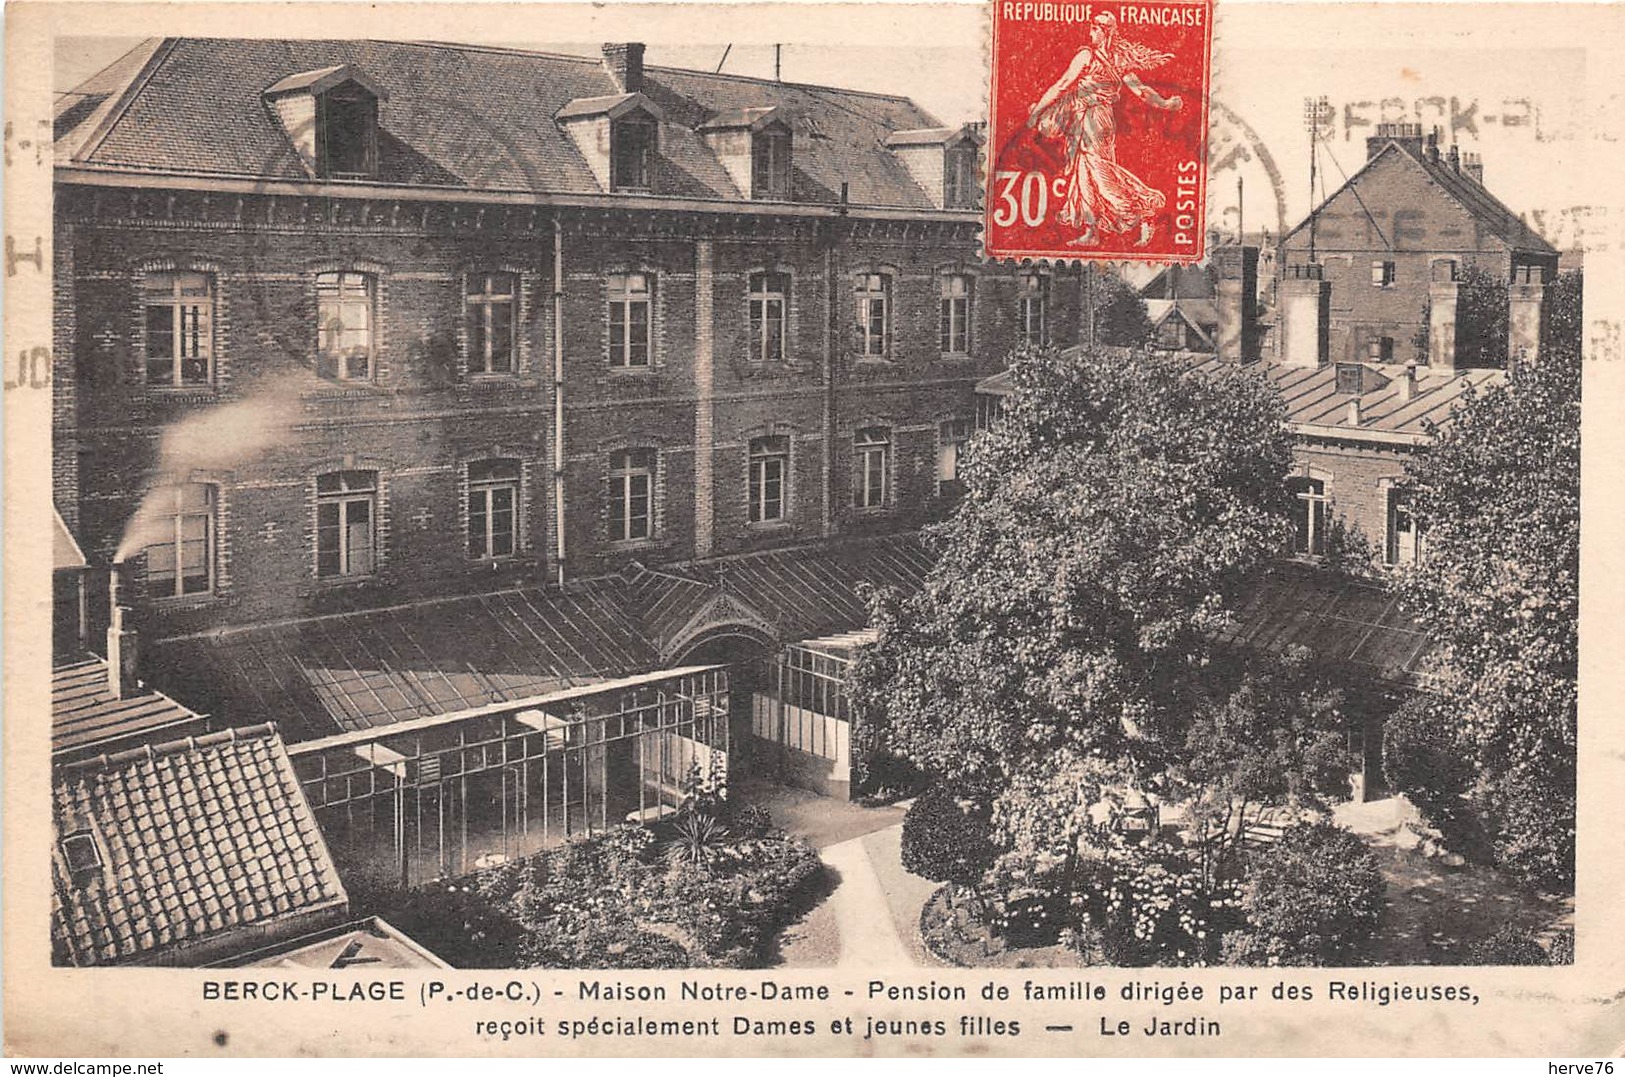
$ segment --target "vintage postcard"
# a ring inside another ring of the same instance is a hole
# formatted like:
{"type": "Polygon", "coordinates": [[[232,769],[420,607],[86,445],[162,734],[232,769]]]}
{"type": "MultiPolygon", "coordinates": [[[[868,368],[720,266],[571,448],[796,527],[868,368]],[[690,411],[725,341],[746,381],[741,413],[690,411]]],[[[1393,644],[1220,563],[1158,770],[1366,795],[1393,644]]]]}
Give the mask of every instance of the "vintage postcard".
{"type": "Polygon", "coordinates": [[[1625,1050],[1620,675],[1614,656],[1621,471],[1624,15],[1610,6],[995,0],[984,4],[13,4],[6,10],[4,1049],[15,1056],[548,1055],[1521,1055],[1599,1059],[1625,1050]]]}

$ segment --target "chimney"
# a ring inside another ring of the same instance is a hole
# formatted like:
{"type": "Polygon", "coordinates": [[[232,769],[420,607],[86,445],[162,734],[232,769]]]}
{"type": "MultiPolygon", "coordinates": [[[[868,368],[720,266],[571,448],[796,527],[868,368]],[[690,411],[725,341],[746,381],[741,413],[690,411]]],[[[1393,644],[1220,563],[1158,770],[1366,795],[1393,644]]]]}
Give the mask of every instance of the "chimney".
{"type": "Polygon", "coordinates": [[[135,630],[125,626],[125,617],[131,611],[119,603],[120,578],[123,562],[116,562],[110,567],[109,586],[110,620],[106,636],[109,692],[116,699],[123,699],[135,692],[139,684],[136,674],[139,662],[139,639],[135,630]]]}
{"type": "Polygon", "coordinates": [[[1483,184],[1483,167],[1480,153],[1467,153],[1462,156],[1461,172],[1481,187],[1483,184]]]}
{"type": "Polygon", "coordinates": [[[1361,423],[1361,411],[1360,398],[1357,395],[1348,401],[1347,408],[1347,424],[1353,427],[1359,427],[1361,423]]]}
{"type": "Polygon", "coordinates": [[[1459,282],[1448,279],[1433,279],[1429,285],[1428,361],[1430,368],[1453,374],[1456,370],[1456,328],[1459,299],[1459,282]]]}
{"type": "Polygon", "coordinates": [[[1317,368],[1327,364],[1329,354],[1330,282],[1324,279],[1323,267],[1318,263],[1298,266],[1289,266],[1278,287],[1278,335],[1281,360],[1284,364],[1317,368]]]}
{"type": "Polygon", "coordinates": [[[602,54],[606,65],[624,93],[637,93],[643,90],[644,53],[645,45],[640,42],[606,43],[602,45],[602,54]]]}
{"type": "Polygon", "coordinates": [[[1415,398],[1417,387],[1417,366],[1415,362],[1407,363],[1401,375],[1399,389],[1400,398],[1402,402],[1410,402],[1415,398]]]}
{"type": "Polygon", "coordinates": [[[1376,127],[1376,133],[1367,139],[1368,160],[1375,158],[1390,142],[1396,142],[1414,157],[1420,158],[1423,154],[1423,136],[1421,124],[1407,123],[1379,123],[1376,127]]]}
{"type": "Polygon", "coordinates": [[[1226,362],[1249,363],[1259,358],[1259,328],[1256,315],[1257,299],[1259,247],[1227,245],[1218,247],[1213,252],[1213,263],[1216,269],[1215,304],[1218,317],[1217,352],[1219,358],[1226,362]]]}
{"type": "Polygon", "coordinates": [[[1438,144],[1440,129],[1436,126],[1428,134],[1426,140],[1426,151],[1428,159],[1436,164],[1440,160],[1440,152],[1438,144]]]}
{"type": "Polygon", "coordinates": [[[1461,160],[1458,147],[1453,144],[1449,147],[1448,156],[1448,162],[1452,171],[1459,173],[1461,170],[1461,160]]]}

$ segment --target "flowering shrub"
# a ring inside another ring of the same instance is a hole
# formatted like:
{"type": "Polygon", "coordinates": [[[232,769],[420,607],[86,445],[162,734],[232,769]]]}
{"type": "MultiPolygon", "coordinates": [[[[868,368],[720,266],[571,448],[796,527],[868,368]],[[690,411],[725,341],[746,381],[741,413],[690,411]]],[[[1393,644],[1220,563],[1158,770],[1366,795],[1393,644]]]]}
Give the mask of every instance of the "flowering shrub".
{"type": "Polygon", "coordinates": [[[1238,964],[1289,965],[1333,965],[1357,963],[1375,934],[1382,915],[1385,886],[1376,857],[1354,833],[1325,821],[1288,827],[1279,841],[1251,855],[1241,904],[1248,926],[1224,943],[1226,960],[1238,964]]]}
{"type": "Polygon", "coordinates": [[[1104,857],[1084,862],[1073,899],[1079,937],[1093,941],[1109,963],[1128,966],[1209,964],[1218,959],[1220,938],[1239,920],[1240,888],[1230,880],[1205,885],[1202,872],[1184,849],[1159,842],[1134,843],[1114,834],[1107,841],[1104,857]]]}
{"type": "Polygon", "coordinates": [[[934,785],[921,794],[910,808],[903,821],[901,848],[903,866],[910,872],[933,881],[954,883],[961,886],[975,887],[993,860],[994,851],[990,841],[988,814],[969,804],[963,804],[943,785],[934,785]]]}

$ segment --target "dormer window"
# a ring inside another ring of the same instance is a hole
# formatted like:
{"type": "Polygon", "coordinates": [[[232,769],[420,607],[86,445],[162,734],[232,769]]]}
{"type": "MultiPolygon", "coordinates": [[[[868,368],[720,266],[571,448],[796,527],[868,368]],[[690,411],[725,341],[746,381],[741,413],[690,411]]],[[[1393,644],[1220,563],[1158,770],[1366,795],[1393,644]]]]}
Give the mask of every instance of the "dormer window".
{"type": "Polygon", "coordinates": [[[977,178],[977,148],[973,142],[963,142],[945,149],[944,172],[944,208],[976,208],[979,203],[979,186],[977,178]]]}
{"type": "Polygon", "coordinates": [[[388,97],[381,88],[353,66],[340,64],[288,76],[264,91],[265,99],[311,175],[331,179],[365,179],[375,177],[379,170],[379,101],[388,97]]]}
{"type": "Polygon", "coordinates": [[[323,176],[339,179],[361,179],[377,174],[377,99],[363,87],[350,81],[325,93],[318,100],[318,156],[323,176]]]}
{"type": "Polygon", "coordinates": [[[613,190],[647,191],[651,189],[652,159],[657,146],[658,126],[643,115],[632,115],[613,122],[611,128],[611,186],[613,190]]]}
{"type": "Polygon", "coordinates": [[[790,159],[791,137],[789,131],[780,126],[775,125],[754,133],[752,149],[752,199],[783,201],[790,198],[790,159]]]}

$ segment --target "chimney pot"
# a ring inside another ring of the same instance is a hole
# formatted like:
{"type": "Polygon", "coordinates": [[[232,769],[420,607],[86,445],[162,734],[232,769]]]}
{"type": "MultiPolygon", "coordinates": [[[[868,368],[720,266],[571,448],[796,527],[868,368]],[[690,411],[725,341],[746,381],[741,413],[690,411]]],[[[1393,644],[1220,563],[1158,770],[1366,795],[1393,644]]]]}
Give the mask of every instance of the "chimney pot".
{"type": "Polygon", "coordinates": [[[106,636],[109,692],[116,699],[123,699],[135,692],[138,686],[139,640],[136,631],[125,626],[125,617],[130,611],[119,603],[121,563],[114,563],[110,569],[109,586],[110,618],[106,636]]]}
{"type": "Polygon", "coordinates": [[[1448,153],[1448,160],[1452,170],[1459,173],[1461,170],[1461,162],[1459,148],[1454,144],[1450,146],[1448,153]]]}
{"type": "Polygon", "coordinates": [[[637,93],[643,90],[644,60],[645,44],[640,42],[606,43],[601,47],[604,61],[624,93],[637,93]]]}
{"type": "Polygon", "coordinates": [[[1356,396],[1348,401],[1347,408],[1347,421],[1348,425],[1356,427],[1360,426],[1361,422],[1361,410],[1359,397],[1356,396]]]}
{"type": "Polygon", "coordinates": [[[1409,402],[1415,398],[1417,386],[1417,365],[1413,362],[1407,364],[1403,371],[1400,383],[1400,396],[1402,401],[1409,402]]]}

